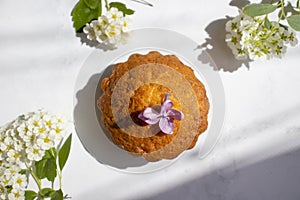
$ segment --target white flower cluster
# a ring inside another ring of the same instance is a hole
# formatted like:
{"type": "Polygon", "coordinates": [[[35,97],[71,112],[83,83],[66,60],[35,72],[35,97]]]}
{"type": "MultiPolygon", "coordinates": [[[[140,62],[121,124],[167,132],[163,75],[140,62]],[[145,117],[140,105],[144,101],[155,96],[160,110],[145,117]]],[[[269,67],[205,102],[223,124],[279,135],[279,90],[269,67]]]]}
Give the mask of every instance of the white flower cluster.
{"type": "Polygon", "coordinates": [[[70,123],[62,116],[55,115],[39,109],[37,112],[31,112],[25,115],[20,116],[15,120],[8,124],[0,128],[0,200],[19,200],[24,199],[24,192],[28,182],[27,176],[21,173],[21,169],[32,165],[36,161],[41,160],[45,153],[45,151],[57,145],[69,131],[70,123]]]}
{"type": "Polygon", "coordinates": [[[113,7],[109,9],[109,10],[106,14],[101,16],[96,20],[94,20],[90,23],[86,24],[86,25],[83,30],[89,40],[97,41],[102,44],[102,43],[106,45],[115,46],[119,43],[126,43],[127,37],[128,37],[129,25],[129,20],[125,15],[124,17],[123,12],[121,12],[116,8],[113,7]]]}
{"type": "Polygon", "coordinates": [[[283,58],[282,57],[286,51],[287,45],[295,46],[298,42],[296,35],[294,31],[288,27],[284,27],[280,25],[276,22],[269,22],[269,27],[267,28],[265,24],[265,19],[261,17],[251,17],[244,14],[241,11],[240,14],[231,20],[226,23],[226,31],[230,33],[226,35],[226,40],[227,44],[231,49],[236,59],[240,60],[244,60],[249,58],[253,60],[260,58],[265,58],[269,59],[275,57],[283,58]]]}

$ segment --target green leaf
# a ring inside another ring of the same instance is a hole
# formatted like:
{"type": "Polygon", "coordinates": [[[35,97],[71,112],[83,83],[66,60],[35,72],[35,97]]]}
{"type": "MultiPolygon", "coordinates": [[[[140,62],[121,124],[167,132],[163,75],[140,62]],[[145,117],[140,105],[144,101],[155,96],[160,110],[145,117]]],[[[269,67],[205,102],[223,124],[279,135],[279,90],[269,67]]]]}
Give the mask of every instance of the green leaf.
{"type": "Polygon", "coordinates": [[[46,150],[48,151],[45,151],[45,155],[43,157],[40,161],[35,162],[35,172],[38,178],[41,179],[46,178],[46,166],[48,159],[51,159],[52,157],[51,152],[50,154],[50,150],[46,150]]]}
{"type": "Polygon", "coordinates": [[[93,9],[97,9],[98,5],[100,4],[101,6],[101,0],[84,0],[85,4],[90,8],[93,9]]]}
{"type": "Polygon", "coordinates": [[[88,23],[92,21],[93,19],[97,19],[101,14],[102,13],[102,9],[101,2],[99,1],[97,6],[94,5],[95,2],[93,1],[89,1],[90,8],[86,3],[84,2],[88,0],[80,0],[75,6],[72,11],[71,14],[73,22],[73,25],[75,29],[77,32],[81,29],[88,23]],[[96,9],[91,8],[91,7],[96,7],[94,8],[96,9]]]}
{"type": "Polygon", "coordinates": [[[130,15],[134,14],[134,10],[127,8],[125,4],[118,2],[112,2],[108,5],[111,7],[114,7],[118,9],[119,11],[123,12],[124,15],[130,15]]]}
{"type": "Polygon", "coordinates": [[[251,4],[249,5],[248,5],[243,8],[243,12],[247,15],[252,17],[259,16],[271,13],[277,9],[277,6],[270,4],[251,4]]]}
{"type": "Polygon", "coordinates": [[[35,162],[35,172],[38,178],[41,179],[47,178],[49,181],[53,182],[57,174],[57,170],[56,161],[55,156],[56,158],[56,150],[50,149],[46,151],[44,156],[43,157],[41,161],[35,162]]]}
{"type": "Polygon", "coordinates": [[[51,149],[47,150],[46,149],[45,154],[42,159],[44,159],[42,160],[48,159],[52,157],[50,150],[51,149]]]}
{"type": "Polygon", "coordinates": [[[36,192],[31,190],[26,190],[25,193],[25,200],[33,200],[38,196],[36,192]]]}
{"type": "Polygon", "coordinates": [[[290,26],[295,30],[298,31],[300,31],[300,15],[292,15],[288,17],[287,16],[287,21],[290,26]]]}
{"type": "Polygon", "coordinates": [[[63,200],[64,199],[62,190],[59,190],[52,192],[50,196],[51,198],[51,200],[63,200]]]}
{"type": "Polygon", "coordinates": [[[70,134],[70,135],[65,142],[59,151],[58,156],[59,162],[59,166],[61,170],[62,170],[65,165],[66,162],[68,158],[70,151],[72,139],[72,134],[70,134]]]}
{"type": "Polygon", "coordinates": [[[46,172],[45,167],[47,160],[48,159],[43,159],[37,162],[35,162],[35,172],[38,178],[41,179],[45,178],[46,176],[46,172]]]}
{"type": "Polygon", "coordinates": [[[48,158],[45,164],[45,175],[47,179],[48,180],[52,182],[54,182],[54,180],[57,174],[57,170],[56,161],[54,158],[50,158],[49,160],[48,158]]]}
{"type": "Polygon", "coordinates": [[[38,193],[43,197],[50,197],[51,193],[55,191],[56,190],[54,190],[50,188],[44,188],[38,193]]]}
{"type": "Polygon", "coordinates": [[[272,25],[267,16],[266,18],[265,16],[264,25],[267,29],[271,29],[272,25]]]}
{"type": "Polygon", "coordinates": [[[26,169],[23,169],[18,173],[24,175],[28,172],[27,171],[26,169]]]}

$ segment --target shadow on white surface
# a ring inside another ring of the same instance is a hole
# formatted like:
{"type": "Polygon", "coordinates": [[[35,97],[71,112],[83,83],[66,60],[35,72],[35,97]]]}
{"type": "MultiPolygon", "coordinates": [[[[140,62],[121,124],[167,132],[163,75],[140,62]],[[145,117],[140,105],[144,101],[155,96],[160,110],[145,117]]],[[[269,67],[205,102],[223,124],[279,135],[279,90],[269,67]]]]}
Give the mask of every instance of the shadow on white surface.
{"type": "MultiPolygon", "coordinates": [[[[226,34],[225,26],[228,21],[233,18],[227,16],[224,18],[218,19],[210,23],[205,29],[210,38],[206,38],[206,42],[198,46],[198,48],[203,49],[210,55],[214,63],[211,63],[210,60],[206,60],[205,54],[201,53],[198,58],[199,60],[206,64],[210,64],[215,70],[222,70],[230,72],[234,72],[244,65],[248,68],[250,68],[250,59],[244,61],[236,60],[231,50],[227,45],[225,41],[226,34]]],[[[250,1],[243,0],[241,1],[234,0],[230,2],[230,6],[234,6],[240,9],[250,1]]]]}
{"type": "MultiPolygon", "coordinates": [[[[168,189],[157,194],[155,190],[153,195],[149,195],[149,190],[145,196],[142,189],[140,192],[135,192],[136,196],[124,194],[124,190],[127,186],[122,184],[123,189],[120,188],[119,182],[115,181],[107,186],[91,189],[79,195],[77,199],[93,200],[97,199],[118,200],[193,200],[300,200],[300,194],[299,188],[300,182],[300,173],[295,174],[294,172],[300,169],[300,148],[296,150],[254,163],[251,165],[240,167],[238,161],[233,162],[225,167],[211,170],[208,174],[204,175],[195,176],[187,182],[181,182],[178,179],[178,185],[171,187],[167,185],[168,189]],[[121,194],[113,192],[118,190],[121,189],[121,194]]],[[[128,188],[133,189],[137,183],[130,181],[132,177],[127,177],[128,188]]],[[[147,184],[147,177],[141,176],[145,188],[152,189],[152,186],[147,184]]],[[[155,188],[160,187],[167,187],[158,182],[155,188]]],[[[130,194],[129,190],[127,193],[130,194]]]]}
{"type": "Polygon", "coordinates": [[[90,47],[100,49],[104,51],[111,51],[115,49],[116,49],[116,47],[103,44],[97,43],[99,42],[92,41],[88,39],[87,38],[85,33],[81,32],[82,33],[76,33],[76,36],[81,39],[80,40],[82,44],[85,44],[90,47]]]}
{"type": "Polygon", "coordinates": [[[247,0],[233,0],[228,4],[230,5],[239,8],[237,9],[241,9],[245,6],[251,2],[247,0]]]}
{"type": "Polygon", "coordinates": [[[143,199],[153,200],[158,199],[164,200],[169,199],[183,199],[192,200],[196,199],[231,200],[247,199],[266,200],[279,200],[283,199],[296,200],[300,199],[300,192],[298,187],[300,184],[300,173],[295,174],[295,171],[299,171],[300,167],[300,124],[300,105],[295,105],[284,111],[277,113],[273,116],[252,122],[248,125],[235,131],[228,131],[227,135],[221,140],[214,154],[221,154],[228,157],[231,161],[223,167],[218,167],[206,175],[196,177],[190,181],[179,184],[173,188],[152,196],[143,199]]]}
{"type": "Polygon", "coordinates": [[[191,200],[238,200],[242,199],[245,200],[249,199],[262,200],[300,200],[300,194],[299,188],[300,182],[300,173],[296,174],[292,174],[295,170],[300,168],[300,149],[295,150],[295,151],[276,156],[245,167],[239,168],[235,162],[226,167],[212,171],[210,174],[203,176],[182,184],[176,187],[159,194],[150,197],[134,198],[132,199],[155,200],[157,199],[162,200],[178,200],[182,199],[191,200]]]}
{"type": "MultiPolygon", "coordinates": [[[[172,31],[161,29],[150,28],[146,29],[139,29],[132,32],[135,37],[132,38],[131,42],[113,51],[107,51],[104,55],[103,50],[97,49],[89,56],[79,72],[75,85],[75,89],[76,97],[74,101],[76,105],[74,109],[74,120],[77,133],[83,145],[89,153],[101,163],[123,172],[136,173],[147,173],[159,170],[172,164],[176,160],[163,160],[156,162],[147,162],[142,158],[133,156],[123,150],[112,143],[105,134],[99,125],[99,114],[95,105],[96,99],[102,94],[95,94],[100,84],[99,80],[102,74],[99,73],[103,67],[126,60],[130,54],[137,53],[145,53],[153,50],[157,50],[168,54],[175,53],[188,63],[195,63],[190,65],[201,67],[201,72],[198,73],[199,77],[206,84],[208,93],[211,98],[211,109],[210,114],[212,117],[211,125],[208,130],[211,134],[204,134],[209,137],[202,138],[203,143],[198,151],[199,158],[203,158],[209,153],[216,143],[219,134],[222,128],[225,114],[225,98],[223,86],[219,74],[208,65],[203,65],[197,58],[200,52],[195,49],[198,44],[185,36],[172,31]],[[183,45],[178,49],[177,41],[181,41],[183,45]]],[[[209,55],[205,54],[206,61],[210,59],[209,55]]]]}
{"type": "Polygon", "coordinates": [[[300,182],[300,173],[296,173],[300,168],[300,111],[300,105],[292,107],[284,112],[280,112],[271,117],[253,122],[246,126],[235,131],[228,131],[226,137],[223,137],[216,149],[215,154],[221,154],[228,157],[227,161],[232,160],[223,167],[217,167],[205,175],[199,175],[184,183],[178,183],[178,185],[161,193],[146,197],[133,199],[156,200],[180,199],[195,200],[199,199],[208,200],[238,200],[243,199],[268,200],[300,200],[300,192],[299,188],[300,182]]]}
{"type": "Polygon", "coordinates": [[[142,166],[148,163],[144,159],[132,156],[112,143],[107,136],[107,134],[100,127],[98,120],[100,116],[97,108],[96,101],[101,94],[100,83],[102,82],[103,78],[108,76],[111,72],[112,65],[103,72],[98,74],[92,75],[88,82],[82,90],[78,91],[76,95],[77,101],[74,111],[74,119],[76,126],[75,125],[77,134],[86,150],[98,161],[106,166],[111,167],[118,170],[122,170],[129,167],[133,167],[142,166]]]}
{"type": "Polygon", "coordinates": [[[229,130],[221,139],[218,145],[212,153],[212,155],[199,163],[196,154],[187,156],[181,166],[178,164],[176,169],[172,169],[174,173],[182,174],[182,171],[192,168],[194,172],[186,175],[190,178],[183,177],[169,178],[177,181],[172,181],[167,184],[165,179],[154,182],[150,184],[143,179],[158,178],[154,175],[139,176],[131,181],[131,177],[127,177],[126,184],[130,184],[132,188],[141,188],[139,184],[143,184],[143,190],[133,193],[121,191],[122,195],[105,191],[109,188],[115,187],[115,191],[127,186],[121,180],[117,180],[97,190],[95,188],[81,195],[80,197],[91,200],[98,196],[108,199],[149,200],[179,200],[183,199],[190,200],[253,200],[300,200],[300,173],[294,173],[299,172],[300,166],[300,111],[299,113],[300,105],[298,105],[286,110],[275,114],[276,118],[269,117],[250,123],[244,127],[233,130],[229,130]],[[154,190],[152,195],[150,192],[152,187],[161,188],[158,192],[154,190]],[[202,165],[206,170],[200,170],[202,165]],[[144,189],[147,193],[143,194],[144,189]]]}

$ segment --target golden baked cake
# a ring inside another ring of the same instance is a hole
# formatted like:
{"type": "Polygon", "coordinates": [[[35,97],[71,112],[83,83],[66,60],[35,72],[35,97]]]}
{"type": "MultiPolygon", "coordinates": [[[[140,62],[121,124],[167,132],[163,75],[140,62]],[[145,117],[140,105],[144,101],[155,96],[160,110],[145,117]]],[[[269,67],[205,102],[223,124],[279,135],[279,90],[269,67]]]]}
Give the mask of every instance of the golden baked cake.
{"type": "Polygon", "coordinates": [[[126,62],[115,64],[111,75],[103,79],[101,86],[103,93],[97,102],[98,107],[101,113],[101,119],[103,124],[109,133],[113,142],[120,147],[133,154],[143,157],[149,161],[157,161],[163,159],[173,159],[186,150],[194,147],[200,134],[207,130],[208,122],[209,103],[204,85],[196,78],[192,69],[184,64],[174,55],[163,55],[158,52],[154,51],[145,55],[135,54],[131,55],[126,62]]]}

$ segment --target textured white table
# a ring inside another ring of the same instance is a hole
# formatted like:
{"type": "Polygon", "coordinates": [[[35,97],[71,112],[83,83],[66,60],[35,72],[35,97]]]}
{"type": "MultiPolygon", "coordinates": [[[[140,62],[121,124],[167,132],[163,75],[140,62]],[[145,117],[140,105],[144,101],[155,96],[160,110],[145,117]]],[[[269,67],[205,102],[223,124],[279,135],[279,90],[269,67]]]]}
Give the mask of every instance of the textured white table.
{"type": "MultiPolygon", "coordinates": [[[[227,114],[224,130],[218,144],[210,155],[203,160],[199,160],[196,155],[184,156],[170,167],[154,173],[138,175],[117,172],[102,165],[86,152],[75,133],[70,157],[64,172],[64,190],[76,200],[113,199],[173,199],[260,200],[300,200],[300,89],[300,47],[291,48],[283,59],[251,62],[246,65],[232,60],[223,43],[224,31],[223,27],[227,16],[237,15],[237,8],[229,5],[231,1],[206,1],[200,0],[178,1],[166,0],[162,1],[152,0],[153,8],[127,0],[128,5],[136,10],[136,14],[132,17],[134,28],[150,27],[167,28],[186,35],[201,45],[207,41],[213,48],[211,54],[216,60],[224,85],[227,103],[227,114]]],[[[77,74],[80,68],[93,49],[80,43],[80,39],[76,37],[71,23],[70,12],[76,1],[54,0],[0,0],[0,89],[1,93],[0,104],[0,124],[6,123],[20,114],[42,107],[54,111],[62,112],[73,115],[73,90],[77,74]]]]}

